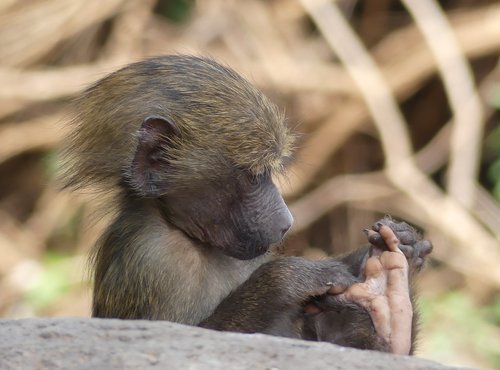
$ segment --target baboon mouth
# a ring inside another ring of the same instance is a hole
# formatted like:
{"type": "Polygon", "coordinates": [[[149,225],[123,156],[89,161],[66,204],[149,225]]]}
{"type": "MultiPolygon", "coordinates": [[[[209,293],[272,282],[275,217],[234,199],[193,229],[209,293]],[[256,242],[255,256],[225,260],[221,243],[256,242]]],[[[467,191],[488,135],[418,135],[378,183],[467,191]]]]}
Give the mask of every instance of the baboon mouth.
{"type": "Polygon", "coordinates": [[[269,243],[265,245],[251,245],[243,246],[239,248],[228,248],[224,250],[225,254],[237,259],[242,260],[250,260],[258,257],[264,254],[269,250],[270,246],[269,243]]]}

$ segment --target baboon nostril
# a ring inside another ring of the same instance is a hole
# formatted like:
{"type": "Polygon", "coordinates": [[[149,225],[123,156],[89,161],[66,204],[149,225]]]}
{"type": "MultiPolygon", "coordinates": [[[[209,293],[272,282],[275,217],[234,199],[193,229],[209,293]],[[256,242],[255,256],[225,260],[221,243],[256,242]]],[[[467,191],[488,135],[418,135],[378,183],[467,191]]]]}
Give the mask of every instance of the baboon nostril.
{"type": "Polygon", "coordinates": [[[287,226],[281,230],[281,237],[283,238],[289,229],[290,229],[291,225],[291,224],[287,226]]]}
{"type": "Polygon", "coordinates": [[[281,237],[282,239],[291,227],[293,223],[294,220],[293,217],[289,211],[288,208],[285,208],[285,213],[284,211],[282,223],[283,226],[281,230],[281,237]]]}

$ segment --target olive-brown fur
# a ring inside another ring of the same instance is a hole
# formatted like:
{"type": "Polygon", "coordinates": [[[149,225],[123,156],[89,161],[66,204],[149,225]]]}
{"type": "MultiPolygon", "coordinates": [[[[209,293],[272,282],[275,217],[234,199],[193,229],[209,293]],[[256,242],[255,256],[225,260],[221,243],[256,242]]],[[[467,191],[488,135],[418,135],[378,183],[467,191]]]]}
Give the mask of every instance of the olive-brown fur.
{"type": "Polygon", "coordinates": [[[231,69],[207,58],[177,55],[149,59],[127,66],[97,82],[83,93],[75,102],[72,132],[63,153],[66,186],[79,187],[88,185],[115,186],[121,181],[132,159],[138,143],[138,130],[144,117],[156,115],[173,120],[181,134],[174,139],[176,144],[163,153],[173,165],[173,171],[166,174],[164,179],[171,187],[182,187],[186,181],[201,180],[206,181],[209,175],[215,176],[233,165],[248,169],[257,175],[267,170],[271,172],[283,170],[283,160],[291,157],[294,138],[283,123],[283,118],[276,106],[247,81],[231,69]]]}
{"type": "MultiPolygon", "coordinates": [[[[280,257],[273,250],[273,245],[280,241],[291,225],[292,218],[272,179],[273,175],[283,170],[292,153],[294,139],[277,108],[257,89],[231,69],[210,59],[191,56],[173,55],[153,58],[126,66],[95,83],[76,100],[74,107],[75,116],[70,125],[71,132],[62,151],[63,175],[66,187],[112,190],[116,196],[110,205],[117,208],[116,216],[96,244],[92,258],[94,283],[93,317],[166,320],[220,330],[255,332],[322,341],[321,332],[336,330],[339,334],[325,339],[339,344],[356,346],[360,339],[371,349],[386,350],[379,342],[367,312],[355,304],[344,307],[353,323],[341,325],[333,314],[320,321],[307,316],[303,309],[308,302],[321,300],[332,286],[347,287],[360,280],[369,249],[364,249],[343,258],[320,261],[310,261],[297,257],[280,257]]],[[[398,237],[408,230],[394,230],[398,237]]],[[[407,247],[410,253],[417,238],[407,247]]]]}

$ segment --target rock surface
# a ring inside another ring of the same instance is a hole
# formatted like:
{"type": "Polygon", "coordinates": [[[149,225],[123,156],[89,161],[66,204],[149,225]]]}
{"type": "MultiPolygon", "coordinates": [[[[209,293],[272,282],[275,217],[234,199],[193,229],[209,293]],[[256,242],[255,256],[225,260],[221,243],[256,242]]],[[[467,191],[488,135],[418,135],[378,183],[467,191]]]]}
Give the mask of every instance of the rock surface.
{"type": "Polygon", "coordinates": [[[134,321],[99,319],[66,318],[62,319],[40,319],[0,320],[0,369],[172,369],[312,369],[426,369],[451,369],[425,359],[343,348],[326,343],[318,343],[254,334],[250,335],[218,332],[166,322],[134,321]]]}

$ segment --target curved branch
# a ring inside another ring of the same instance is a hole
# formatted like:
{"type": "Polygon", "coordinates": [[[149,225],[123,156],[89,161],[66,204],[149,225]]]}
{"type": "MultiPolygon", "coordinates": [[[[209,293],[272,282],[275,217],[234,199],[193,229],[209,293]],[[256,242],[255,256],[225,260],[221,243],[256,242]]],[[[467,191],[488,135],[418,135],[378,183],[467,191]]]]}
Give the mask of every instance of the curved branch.
{"type": "Polygon", "coordinates": [[[500,286],[500,271],[497,267],[500,255],[498,242],[482,228],[462,206],[444,193],[416,167],[411,155],[407,138],[398,146],[393,142],[402,139],[394,134],[404,132],[404,124],[394,99],[374,62],[336,6],[326,0],[300,0],[337,55],[357,83],[373,114],[387,158],[385,173],[395,186],[428,215],[428,227],[438,227],[454,244],[454,253],[447,255],[444,261],[458,270],[465,272],[484,280],[484,275],[471,266],[481,266],[489,271],[487,283],[500,286]],[[378,111],[383,109],[395,110],[387,114],[378,111]],[[384,86],[372,85],[376,81],[384,86]],[[380,120],[388,117],[390,122],[380,120]],[[370,83],[362,83],[368,78],[370,83]],[[354,66],[362,66],[362,68],[354,68],[354,66]],[[471,260],[471,264],[463,262],[471,260]],[[404,155],[399,159],[397,155],[404,155]],[[471,240],[474,244],[471,249],[471,240]]]}
{"type": "Polygon", "coordinates": [[[434,0],[402,0],[424,37],[435,58],[439,72],[442,78],[454,118],[453,129],[451,137],[451,145],[450,162],[448,172],[448,190],[450,195],[455,198],[467,208],[471,208],[474,204],[476,181],[479,166],[480,148],[483,129],[483,113],[480,98],[475,88],[472,73],[465,57],[461,51],[451,27],[442,11],[434,0]]]}
{"type": "MultiPolygon", "coordinates": [[[[292,167],[290,185],[285,191],[288,197],[299,193],[314,179],[314,175],[321,169],[323,165],[345,140],[370,119],[369,115],[365,107],[357,100],[352,99],[345,102],[338,114],[331,117],[309,137],[297,154],[297,162],[292,167]]],[[[436,66],[433,58],[422,41],[416,40],[414,45],[408,45],[408,34],[418,32],[413,24],[403,29],[393,33],[374,48],[373,53],[377,55],[390,55],[392,59],[385,61],[381,69],[382,74],[398,99],[402,100],[412,93],[421,85],[423,80],[435,72],[436,66]]],[[[469,59],[494,52],[500,47],[500,5],[488,6],[463,14],[451,15],[450,21],[464,53],[469,59]]]]}

